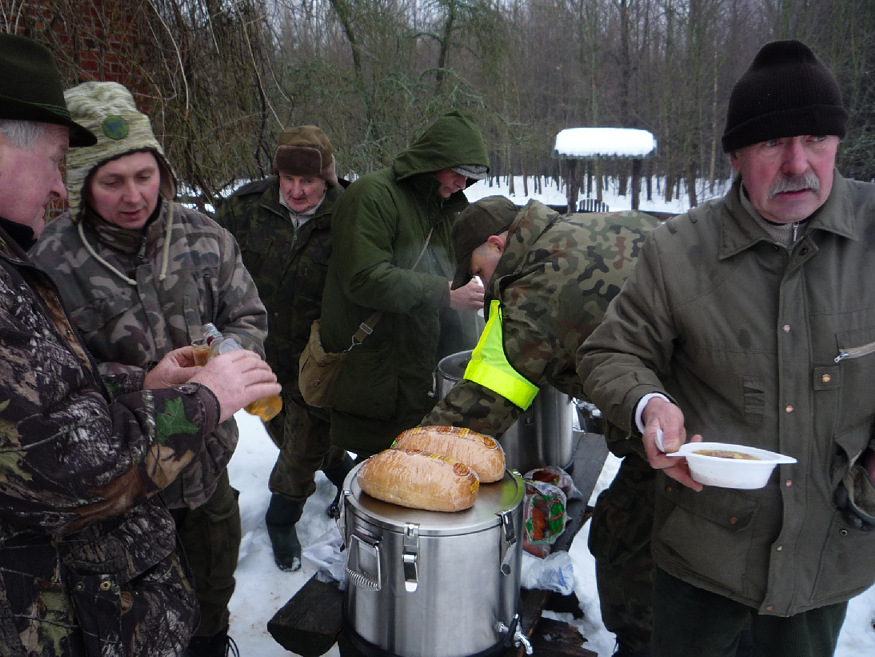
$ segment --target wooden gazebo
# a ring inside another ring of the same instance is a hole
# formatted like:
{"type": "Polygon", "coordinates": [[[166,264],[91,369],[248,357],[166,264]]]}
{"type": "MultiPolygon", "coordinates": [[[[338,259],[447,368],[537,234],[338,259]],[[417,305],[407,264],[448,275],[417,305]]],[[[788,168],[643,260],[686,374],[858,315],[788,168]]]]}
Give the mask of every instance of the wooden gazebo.
{"type": "Polygon", "coordinates": [[[637,210],[639,206],[641,172],[643,159],[656,151],[656,140],[651,132],[639,129],[578,127],[561,130],[556,136],[553,156],[566,161],[565,178],[569,212],[576,211],[578,204],[578,192],[581,186],[581,173],[577,162],[582,160],[598,158],[626,158],[631,159],[632,210],[637,210]]]}

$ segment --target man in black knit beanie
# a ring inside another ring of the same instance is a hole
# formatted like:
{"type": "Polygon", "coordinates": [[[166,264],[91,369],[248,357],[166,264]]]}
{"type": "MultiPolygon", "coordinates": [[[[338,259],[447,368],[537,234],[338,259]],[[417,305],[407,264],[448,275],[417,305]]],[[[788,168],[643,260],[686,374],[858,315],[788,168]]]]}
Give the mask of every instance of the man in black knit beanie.
{"type": "Polygon", "coordinates": [[[744,628],[752,630],[753,654],[774,657],[827,657],[834,654],[849,599],[871,587],[875,578],[875,397],[870,392],[875,382],[875,263],[872,253],[875,227],[875,185],[845,179],[835,169],[836,153],[848,119],[837,80],[805,44],[792,40],[765,44],[732,90],[722,144],[738,174],[728,194],[672,219],[652,231],[633,272],[601,323],[577,354],[586,394],[631,441],[640,441],[657,476],[652,549],[654,562],[652,654],[658,657],[733,657],[744,628]],[[750,490],[704,484],[693,477],[685,459],[674,455],[683,443],[704,440],[743,444],[791,456],[797,462],[777,466],[764,486],[750,490]]]}

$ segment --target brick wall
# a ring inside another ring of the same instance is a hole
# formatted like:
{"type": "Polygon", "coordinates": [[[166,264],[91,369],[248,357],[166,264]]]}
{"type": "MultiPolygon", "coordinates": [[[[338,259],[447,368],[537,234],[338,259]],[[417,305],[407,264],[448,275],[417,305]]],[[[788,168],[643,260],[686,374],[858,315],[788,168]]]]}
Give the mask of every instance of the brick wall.
{"type": "Polygon", "coordinates": [[[144,2],[136,0],[28,0],[20,4],[24,10],[19,12],[13,28],[16,32],[44,43],[54,53],[60,70],[69,86],[88,80],[116,81],[136,92],[143,86],[144,66],[148,59],[148,51],[139,35],[144,2]]]}

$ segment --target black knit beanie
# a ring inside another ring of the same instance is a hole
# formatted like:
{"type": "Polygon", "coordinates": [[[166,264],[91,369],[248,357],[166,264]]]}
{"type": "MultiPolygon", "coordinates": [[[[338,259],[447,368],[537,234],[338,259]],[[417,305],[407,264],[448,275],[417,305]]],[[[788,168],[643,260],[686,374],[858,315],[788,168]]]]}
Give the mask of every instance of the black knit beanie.
{"type": "Polygon", "coordinates": [[[841,138],[845,136],[848,114],[844,107],[839,86],[834,76],[806,45],[796,40],[770,42],[761,48],[746,71],[732,88],[722,142],[724,152],[730,152],[742,147],[772,139],[801,135],[836,135],[841,138]]]}

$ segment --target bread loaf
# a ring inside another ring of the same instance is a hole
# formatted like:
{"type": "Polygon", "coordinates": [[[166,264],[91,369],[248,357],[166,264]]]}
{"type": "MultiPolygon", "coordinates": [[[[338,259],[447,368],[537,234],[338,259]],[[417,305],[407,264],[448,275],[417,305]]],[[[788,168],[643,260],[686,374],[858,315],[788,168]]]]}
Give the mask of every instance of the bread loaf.
{"type": "Polygon", "coordinates": [[[469,429],[449,426],[422,426],[405,431],[396,438],[394,446],[398,448],[413,448],[446,455],[464,463],[476,472],[482,484],[502,480],[505,470],[505,454],[500,444],[494,438],[469,429]]]}
{"type": "Polygon", "coordinates": [[[393,449],[386,450],[370,457],[361,466],[356,478],[362,491],[377,499],[411,508],[448,512],[464,510],[474,505],[480,482],[475,472],[462,462],[444,455],[416,449],[393,449]]]}

